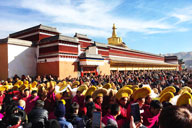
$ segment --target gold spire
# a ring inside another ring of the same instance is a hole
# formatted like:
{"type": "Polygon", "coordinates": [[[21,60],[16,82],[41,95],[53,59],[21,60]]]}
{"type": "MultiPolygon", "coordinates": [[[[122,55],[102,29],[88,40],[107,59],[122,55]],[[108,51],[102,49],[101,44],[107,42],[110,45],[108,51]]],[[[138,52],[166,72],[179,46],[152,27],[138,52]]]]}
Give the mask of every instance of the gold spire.
{"type": "Polygon", "coordinates": [[[117,37],[116,30],[114,30],[118,28],[115,27],[115,24],[113,24],[112,30],[113,28],[112,37],[108,38],[108,44],[113,45],[126,47],[122,42],[122,38],[121,37],[117,37]]]}
{"type": "Polygon", "coordinates": [[[118,28],[115,27],[115,24],[113,24],[112,30],[113,28],[112,37],[117,37],[116,30],[114,30],[118,28]]]}

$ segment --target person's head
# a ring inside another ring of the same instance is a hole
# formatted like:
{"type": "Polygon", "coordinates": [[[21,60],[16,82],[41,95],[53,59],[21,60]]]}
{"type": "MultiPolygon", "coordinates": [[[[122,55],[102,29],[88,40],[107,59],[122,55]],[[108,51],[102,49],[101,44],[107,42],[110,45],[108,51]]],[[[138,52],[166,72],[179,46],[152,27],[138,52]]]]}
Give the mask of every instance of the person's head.
{"type": "Polygon", "coordinates": [[[76,94],[79,98],[81,96],[81,92],[79,91],[77,91],[76,94]]]}
{"type": "Polygon", "coordinates": [[[145,104],[149,104],[148,105],[151,103],[152,99],[149,95],[145,98],[145,104]]]}
{"type": "Polygon", "coordinates": [[[35,90],[34,89],[31,93],[32,98],[35,98],[37,95],[37,91],[35,90]]]}
{"type": "Polygon", "coordinates": [[[124,106],[126,105],[128,101],[128,97],[122,97],[119,101],[120,104],[124,106]]]}
{"type": "Polygon", "coordinates": [[[110,114],[114,116],[118,116],[120,113],[120,106],[117,104],[111,104],[110,107],[110,114]]]}
{"type": "Polygon", "coordinates": [[[27,98],[30,94],[30,90],[29,89],[26,89],[24,90],[24,94],[27,98]]]}
{"type": "Polygon", "coordinates": [[[101,104],[103,103],[103,96],[97,96],[96,99],[96,103],[101,104]]]}
{"type": "Polygon", "coordinates": [[[4,93],[4,91],[2,90],[0,90],[0,95],[3,95],[4,93]]]}
{"type": "Polygon", "coordinates": [[[169,102],[167,101],[166,101],[164,102],[162,102],[163,108],[168,107],[173,105],[169,102]]]}
{"type": "Polygon", "coordinates": [[[92,114],[95,109],[95,105],[94,102],[90,102],[86,104],[87,112],[87,114],[88,118],[92,118],[92,114]]]}
{"type": "Polygon", "coordinates": [[[192,87],[192,79],[190,79],[189,81],[188,79],[187,86],[189,86],[191,89],[192,87]]]}
{"type": "Polygon", "coordinates": [[[35,107],[42,107],[43,109],[44,105],[44,101],[40,100],[37,100],[36,103],[35,107]]]}
{"type": "Polygon", "coordinates": [[[78,114],[79,110],[79,104],[77,102],[73,102],[75,103],[72,103],[71,108],[72,106],[72,113],[74,114],[78,114]]]}
{"type": "Polygon", "coordinates": [[[174,106],[170,106],[170,107],[163,108],[159,117],[159,120],[160,128],[192,128],[192,115],[188,109],[183,107],[174,106]]]}
{"type": "Polygon", "coordinates": [[[26,102],[24,100],[20,99],[18,102],[18,105],[22,107],[23,107],[24,110],[26,106],[26,102]]]}
{"type": "Polygon", "coordinates": [[[150,109],[151,113],[155,116],[160,113],[163,106],[162,105],[160,102],[161,101],[156,100],[152,100],[150,104],[150,109]]]}
{"type": "Polygon", "coordinates": [[[140,108],[142,108],[145,102],[145,98],[138,98],[137,100],[137,104],[138,103],[140,108]]]}
{"type": "Polygon", "coordinates": [[[56,107],[54,113],[56,117],[64,117],[66,112],[65,106],[62,101],[58,101],[56,105],[56,107]]]}
{"type": "Polygon", "coordinates": [[[93,100],[91,96],[89,95],[88,94],[85,98],[85,101],[86,103],[93,102],[93,100]]]}

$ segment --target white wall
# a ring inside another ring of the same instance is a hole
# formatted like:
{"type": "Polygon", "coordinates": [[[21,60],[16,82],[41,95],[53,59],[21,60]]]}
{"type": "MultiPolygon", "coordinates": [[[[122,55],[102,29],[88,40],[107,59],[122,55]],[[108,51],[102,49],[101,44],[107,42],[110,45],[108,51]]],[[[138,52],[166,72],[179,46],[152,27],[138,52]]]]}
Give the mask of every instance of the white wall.
{"type": "Polygon", "coordinates": [[[36,54],[36,48],[34,47],[21,46],[17,45],[8,44],[8,77],[12,77],[16,74],[18,74],[20,76],[24,74],[24,75],[28,75],[35,76],[36,74],[36,67],[37,63],[36,54]]]}

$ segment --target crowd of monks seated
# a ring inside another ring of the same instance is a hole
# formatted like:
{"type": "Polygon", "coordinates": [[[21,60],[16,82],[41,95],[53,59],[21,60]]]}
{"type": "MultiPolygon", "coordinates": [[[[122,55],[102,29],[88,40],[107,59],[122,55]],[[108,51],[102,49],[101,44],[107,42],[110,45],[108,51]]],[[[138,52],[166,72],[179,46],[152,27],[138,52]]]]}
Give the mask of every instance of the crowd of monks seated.
{"type": "Polygon", "coordinates": [[[75,78],[69,77],[62,79],[52,76],[52,75],[32,77],[23,75],[20,78],[17,74],[12,78],[0,81],[0,128],[61,128],[122,128],[192,128],[192,88],[192,72],[186,71],[126,71],[122,72],[116,71],[111,73],[111,75],[92,75],[75,78]],[[132,105],[138,105],[139,117],[137,121],[133,111],[132,105]]]}

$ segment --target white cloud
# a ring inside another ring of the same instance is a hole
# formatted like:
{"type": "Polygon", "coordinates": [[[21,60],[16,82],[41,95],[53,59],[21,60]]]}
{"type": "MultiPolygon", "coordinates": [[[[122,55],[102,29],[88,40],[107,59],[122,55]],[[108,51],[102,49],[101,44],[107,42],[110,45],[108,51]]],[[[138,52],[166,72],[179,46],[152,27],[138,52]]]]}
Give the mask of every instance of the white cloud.
{"type": "MultiPolygon", "coordinates": [[[[136,19],[137,18],[125,17],[121,17],[116,13],[116,9],[123,3],[123,0],[104,0],[106,1],[98,0],[80,0],[76,1],[72,0],[56,0],[58,1],[52,0],[22,0],[18,3],[16,5],[17,8],[24,8],[30,10],[34,15],[25,15],[21,18],[17,18],[6,21],[1,22],[0,26],[1,30],[0,31],[0,36],[4,31],[4,33],[17,31],[34,25],[47,23],[50,24],[60,24],[64,26],[58,29],[64,34],[74,34],[75,32],[82,33],[92,36],[108,38],[111,34],[111,28],[113,23],[116,23],[116,27],[121,30],[118,30],[121,36],[126,36],[125,33],[130,32],[139,32],[147,34],[167,33],[174,31],[178,31],[182,32],[188,30],[184,28],[178,28],[173,24],[166,22],[166,18],[163,20],[159,19],[155,20],[144,20],[140,18],[136,19]],[[46,17],[44,19],[38,18],[42,16],[46,17]],[[6,25],[9,24],[9,26],[6,25]],[[122,30],[122,32],[119,31],[122,30]]],[[[186,16],[182,18],[183,13],[180,14],[175,12],[175,16],[172,12],[172,17],[176,17],[183,21],[188,20],[188,17],[186,16]]],[[[5,3],[9,7],[14,7],[14,4],[5,3]]],[[[22,16],[18,13],[15,13],[15,15],[22,16]]],[[[12,15],[14,14],[9,14],[12,15]]]]}
{"type": "Polygon", "coordinates": [[[105,31],[110,29],[111,28],[113,23],[116,23],[118,28],[128,29],[126,30],[128,31],[143,32],[150,31],[150,28],[157,29],[162,29],[158,31],[164,32],[162,31],[169,29],[171,29],[175,26],[161,22],[153,20],[149,21],[145,21],[140,19],[125,18],[121,18],[117,16],[113,15],[113,10],[121,4],[121,1],[113,1],[115,0],[104,2],[105,1],[85,0],[81,0],[81,2],[77,5],[78,4],[73,4],[74,1],[70,0],[62,2],[57,2],[60,4],[58,4],[54,1],[48,1],[48,2],[44,0],[38,1],[40,0],[23,0],[22,5],[23,8],[28,8],[34,10],[35,10],[48,16],[52,22],[61,23],[66,23],[78,25],[83,25],[89,27],[97,28],[102,29],[105,31]]]}
{"type": "Polygon", "coordinates": [[[190,6],[183,8],[175,9],[174,12],[173,11],[170,15],[170,17],[174,17],[178,19],[179,21],[178,20],[177,24],[185,22],[191,22],[192,20],[192,6],[190,6]]]}

